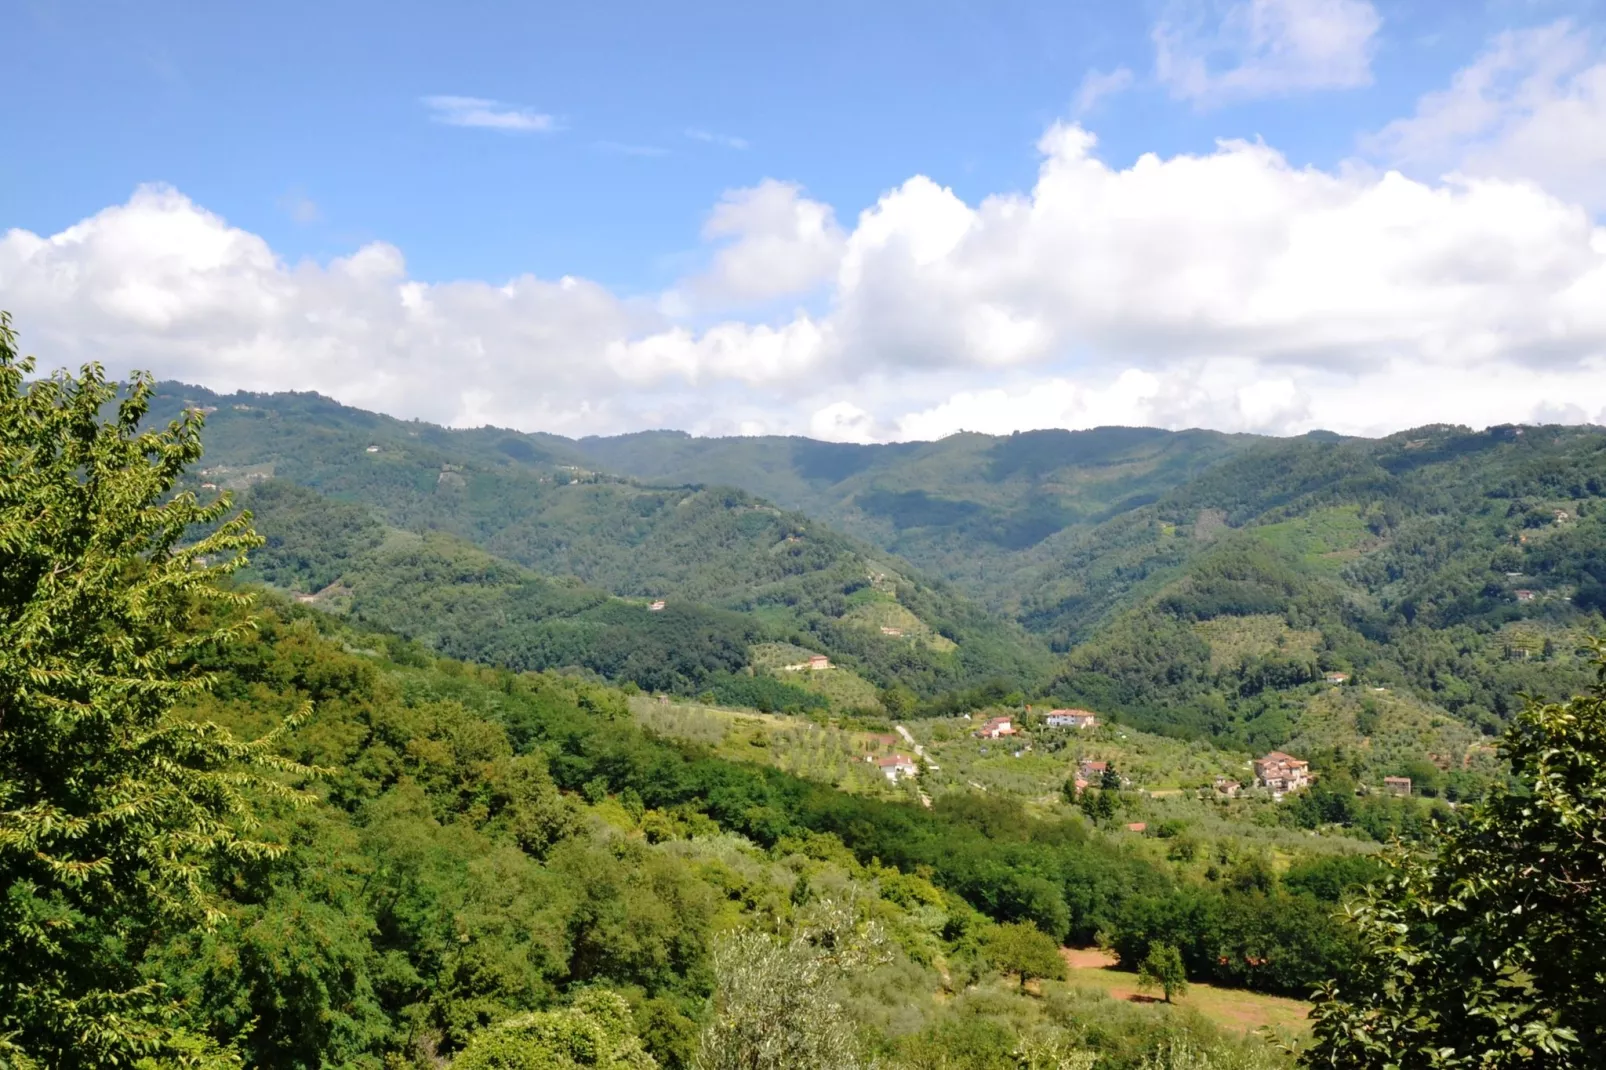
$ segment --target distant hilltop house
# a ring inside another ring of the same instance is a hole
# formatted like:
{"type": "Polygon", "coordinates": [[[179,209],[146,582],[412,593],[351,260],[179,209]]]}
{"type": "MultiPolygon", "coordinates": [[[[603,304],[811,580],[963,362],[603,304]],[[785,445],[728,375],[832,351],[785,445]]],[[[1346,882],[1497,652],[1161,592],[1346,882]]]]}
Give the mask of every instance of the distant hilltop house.
{"type": "Polygon", "coordinates": [[[1519,589],[1514,592],[1517,602],[1530,602],[1534,600],[1536,596],[1536,592],[1529,589],[1519,589]]]}
{"type": "Polygon", "coordinates": [[[814,671],[825,670],[832,668],[828,656],[821,654],[814,654],[805,662],[782,666],[782,671],[792,672],[810,670],[814,671]]]}
{"type": "Polygon", "coordinates": [[[1147,827],[1146,822],[1133,822],[1125,826],[1127,831],[1137,833],[1142,833],[1146,831],[1147,827]]]}
{"type": "Polygon", "coordinates": [[[999,716],[989,719],[973,733],[979,738],[996,739],[1017,734],[1010,717],[1006,716],[999,716]]]}
{"type": "Polygon", "coordinates": [[[897,783],[901,777],[914,777],[918,775],[918,767],[913,760],[903,754],[895,754],[891,756],[875,759],[874,763],[890,783],[897,783]]]}
{"type": "Polygon", "coordinates": [[[1098,726],[1097,714],[1090,711],[1079,709],[1055,709],[1045,715],[1045,724],[1050,727],[1060,727],[1082,729],[1098,726]]]}
{"type": "Polygon", "coordinates": [[[902,629],[897,627],[882,625],[880,629],[881,634],[894,637],[900,637],[903,633],[902,629]]]}
{"type": "Polygon", "coordinates": [[[1077,776],[1074,780],[1074,793],[1079,798],[1088,787],[1089,783],[1083,776],[1077,776]]]}
{"type": "Polygon", "coordinates": [[[1570,519],[1570,515],[1566,510],[1558,509],[1554,513],[1554,518],[1556,523],[1562,523],[1570,519]]]}
{"type": "Polygon", "coordinates": [[[1412,782],[1409,777],[1389,776],[1384,778],[1384,788],[1390,794],[1401,796],[1410,796],[1412,782]]]}
{"type": "Polygon", "coordinates": [[[1326,673],[1324,678],[1327,683],[1334,684],[1342,684],[1346,682],[1350,679],[1350,674],[1338,671],[1326,673]]]}
{"type": "Polygon", "coordinates": [[[1239,781],[1222,776],[1217,776],[1214,781],[1214,790],[1218,793],[1230,798],[1236,797],[1243,787],[1239,781]]]}
{"type": "Polygon", "coordinates": [[[1083,759],[1079,764],[1078,768],[1079,776],[1090,781],[1101,776],[1108,771],[1108,763],[1104,761],[1096,761],[1083,759]]]}
{"type": "Polygon", "coordinates": [[[372,454],[380,452],[380,447],[376,445],[368,445],[365,452],[372,454]]]}
{"type": "Polygon", "coordinates": [[[1276,796],[1303,789],[1310,784],[1309,763],[1279,751],[1273,751],[1252,763],[1258,785],[1269,789],[1276,796]]]}
{"type": "Polygon", "coordinates": [[[666,605],[665,601],[660,599],[652,602],[648,607],[649,611],[654,612],[664,611],[666,605]]]}

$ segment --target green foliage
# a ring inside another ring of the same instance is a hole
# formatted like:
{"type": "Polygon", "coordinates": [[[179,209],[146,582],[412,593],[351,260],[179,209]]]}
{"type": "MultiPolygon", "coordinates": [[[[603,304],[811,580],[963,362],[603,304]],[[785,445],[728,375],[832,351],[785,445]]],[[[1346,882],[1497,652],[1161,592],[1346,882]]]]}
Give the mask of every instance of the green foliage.
{"type": "Polygon", "coordinates": [[[704,1033],[696,1064],[699,1070],[781,1070],[798,1065],[850,1069],[870,1065],[862,1055],[854,1024],[839,1001],[839,987],[850,974],[885,959],[881,946],[884,938],[877,927],[860,925],[852,903],[823,899],[812,902],[789,936],[783,939],[756,930],[736,932],[723,939],[715,955],[716,987],[714,1017],[704,1033]]]}
{"type": "Polygon", "coordinates": [[[1314,1014],[1317,1041],[1306,1062],[1320,1067],[1580,1067],[1596,1064],[1606,1042],[1606,1021],[1600,1014],[1606,930],[1606,648],[1595,646],[1600,681],[1592,693],[1561,703],[1530,702],[1501,741],[1517,789],[1498,792],[1449,831],[1434,858],[1395,853],[1388,877],[1348,910],[1364,941],[1365,952],[1353,977],[1324,987],[1314,1014]]]}
{"type": "Polygon", "coordinates": [[[1186,971],[1181,954],[1176,947],[1166,943],[1156,942],[1150,944],[1147,954],[1139,964],[1138,973],[1140,987],[1162,991],[1166,1002],[1172,1002],[1174,996],[1184,994],[1188,986],[1186,971]]]}
{"type": "Polygon", "coordinates": [[[139,431],[152,392],[149,381],[137,377],[121,402],[98,366],[24,385],[33,363],[18,357],[8,319],[0,315],[0,1038],[49,1065],[127,1066],[146,1056],[213,1058],[176,1027],[170,998],[136,968],[139,951],[175,928],[216,926],[224,916],[209,880],[213,867],[260,865],[283,851],[282,844],[261,837],[252,796],[294,797],[271,773],[297,770],[275,756],[276,734],[245,744],[218,726],[173,716],[174,706],[205,691],[212,681],[195,664],[206,650],[236,640],[247,627],[238,617],[208,618],[243,603],[212,584],[239,566],[239,554],[256,543],[245,516],[227,518],[227,499],[203,507],[190,495],[167,496],[180,474],[200,456],[200,417],[193,413],[159,431],[139,431]],[[222,522],[213,535],[186,546],[186,531],[222,522]]]}
{"type": "Polygon", "coordinates": [[[629,1006],[620,996],[603,989],[590,989],[581,993],[571,1008],[517,1016],[481,1032],[451,1063],[453,1070],[565,1070],[592,1066],[604,1070],[653,1070],[658,1065],[642,1047],[636,1036],[629,1006]]]}
{"type": "Polygon", "coordinates": [[[999,925],[989,932],[986,945],[988,955],[996,968],[1003,972],[1017,974],[1022,992],[1028,980],[1041,978],[1065,979],[1065,964],[1060,955],[1058,943],[1032,924],[1016,922],[999,925]]]}

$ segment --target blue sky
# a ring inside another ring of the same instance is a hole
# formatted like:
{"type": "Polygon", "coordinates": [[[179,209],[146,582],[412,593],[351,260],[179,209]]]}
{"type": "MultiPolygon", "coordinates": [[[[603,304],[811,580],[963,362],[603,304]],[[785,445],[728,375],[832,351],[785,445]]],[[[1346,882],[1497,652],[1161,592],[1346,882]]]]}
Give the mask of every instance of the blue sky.
{"type": "MultiPolygon", "coordinates": [[[[1537,0],[1161,0],[1114,3],[929,2],[476,4],[336,4],[20,3],[8,21],[6,106],[0,107],[0,229],[50,240],[155,186],[183,199],[156,213],[170,224],[191,210],[259,242],[272,259],[261,292],[369,248],[393,250],[406,266],[384,273],[390,290],[455,283],[495,289],[517,277],[581,279],[617,308],[606,327],[589,320],[552,353],[532,342],[591,314],[564,306],[451,321],[499,353],[448,405],[418,353],[337,333],[311,338],[302,315],[283,341],[339,353],[346,378],[307,374],[259,344],[265,328],[242,319],[214,339],[230,359],[168,358],[219,315],[178,316],[126,343],[133,360],[218,385],[318,387],[358,402],[454,422],[562,423],[562,430],[621,430],[658,420],[705,431],[800,430],[870,438],[952,430],[933,411],[996,425],[1011,398],[1053,382],[1070,392],[1111,391],[1127,372],[1233,393],[1235,413],[1203,402],[1131,409],[1140,418],[1293,431],[1325,416],[1312,400],[1342,379],[1358,390],[1377,361],[1316,357],[1341,341],[1241,344],[1230,325],[1212,350],[1167,345],[1162,323],[1062,324],[1017,291],[972,293],[982,319],[1037,340],[926,359],[897,356],[932,344],[858,313],[837,272],[863,212],[922,175],[975,211],[991,196],[1039,197],[1045,132],[1072,122],[1097,137],[1096,160],[1122,174],[1142,155],[1209,158],[1220,139],[1241,139],[1274,149],[1289,172],[1398,168],[1428,189],[1457,168],[1533,185],[1599,219],[1578,182],[1606,143],[1594,77],[1601,57],[1599,4],[1537,0]],[[819,243],[800,254],[746,215],[712,237],[704,231],[720,203],[770,180],[788,185],[774,212],[815,204],[830,215],[819,243]],[[760,276],[817,255],[820,271],[797,284],[713,285],[721,249],[745,243],[778,259],[742,261],[760,276]],[[1529,92],[1468,90],[1423,122],[1387,133],[1487,57],[1498,79],[1550,93],[1542,124],[1529,92]],[[509,367],[538,383],[564,380],[563,396],[527,406],[489,404],[509,367]],[[830,338],[766,356],[764,334],[796,328],[800,311],[830,338]],[[1262,420],[1242,398],[1276,380],[1306,399],[1262,420]],[[542,362],[611,360],[615,374],[589,382],[542,362]],[[1575,158],[1551,160],[1555,144],[1573,142],[1575,158]],[[722,323],[745,334],[710,337],[722,323]]],[[[119,356],[116,328],[73,330],[70,302],[108,303],[86,282],[71,295],[35,299],[39,335],[65,359],[119,356]]],[[[0,285],[36,295],[37,254],[0,259],[0,285]]],[[[957,300],[928,277],[876,307],[957,300]]],[[[117,267],[123,286],[166,286],[147,262],[117,267]]],[[[1503,366],[1463,415],[1479,420],[1501,390],[1503,366]]],[[[1195,245],[1199,275],[1239,272],[1195,245]]],[[[1082,407],[1021,418],[1065,423],[1094,418],[1082,407]]],[[[1010,277],[1052,275],[1052,260],[1012,265],[1010,277]]],[[[1606,399],[1586,392],[1574,418],[1600,418],[1606,399]]],[[[1388,360],[1414,360],[1392,318],[1388,360]]],[[[1582,375],[1601,354],[1590,341],[1570,353],[1582,375]]],[[[1528,396],[1510,418],[1534,418],[1547,398],[1528,396]]],[[[339,297],[310,298],[325,322],[339,297]]],[[[28,338],[30,303],[10,301],[28,338]]],[[[1441,315],[1441,297],[1427,294],[1423,315],[1441,315]]],[[[139,229],[143,256],[162,241],[139,229]]],[[[1011,232],[1022,251],[1040,239],[1011,232]]]]}

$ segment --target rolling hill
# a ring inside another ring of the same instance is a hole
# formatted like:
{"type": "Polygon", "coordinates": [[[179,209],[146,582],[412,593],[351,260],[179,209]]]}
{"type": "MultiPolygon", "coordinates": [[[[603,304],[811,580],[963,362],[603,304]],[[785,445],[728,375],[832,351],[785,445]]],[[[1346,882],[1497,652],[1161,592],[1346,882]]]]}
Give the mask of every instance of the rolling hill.
{"type": "MultiPolygon", "coordinates": [[[[1606,605],[1606,431],[1587,427],[1422,428],[1373,441],[1316,433],[1291,439],[1118,428],[996,436],[958,435],[936,443],[854,446],[782,438],[702,439],[666,432],[578,440],[489,429],[455,431],[365,413],[312,395],[230,395],[166,384],[163,405],[211,408],[204,483],[250,489],[281,479],[363,512],[376,527],[360,567],[314,569],[296,581],[313,593],[345,574],[365,578],[367,619],[428,633],[407,584],[441,585],[440,570],[400,568],[396,554],[486,555],[473,569],[548,593],[518,596],[543,608],[580,595],[601,600],[571,615],[573,627],[600,628],[591,615],[646,614],[642,601],[661,599],[676,613],[722,614],[750,672],[781,682],[786,657],[821,651],[846,670],[836,697],[903,685],[928,700],[987,682],[1094,707],[1144,729],[1259,746],[1336,738],[1322,697],[1329,672],[1481,731],[1496,731],[1525,691],[1575,691],[1589,681],[1583,647],[1606,605]]],[[[730,658],[678,679],[676,690],[735,667],[730,658]]],[[[445,649],[475,657],[496,646],[489,634],[445,649]]],[[[315,532],[301,538],[310,560],[334,541],[315,532]]],[[[1367,738],[1349,719],[1351,747],[1367,738]]]]}
{"type": "Polygon", "coordinates": [[[754,649],[779,643],[830,656],[834,673],[862,681],[834,692],[861,695],[896,686],[926,698],[991,682],[996,693],[1039,686],[1052,672],[1048,651],[1016,624],[994,618],[942,583],[929,583],[905,562],[740,490],[697,486],[658,486],[598,473],[557,440],[492,431],[455,432],[376,416],[307,395],[219,397],[191,387],[163,387],[159,420],[188,405],[209,409],[206,461],[190,477],[201,492],[242,491],[270,545],[258,557],[258,579],[428,640],[445,652],[522,667],[576,664],[644,687],[682,691],[718,684],[745,670],[777,682],[752,699],[795,705],[798,676],[770,666],[754,649]]]}

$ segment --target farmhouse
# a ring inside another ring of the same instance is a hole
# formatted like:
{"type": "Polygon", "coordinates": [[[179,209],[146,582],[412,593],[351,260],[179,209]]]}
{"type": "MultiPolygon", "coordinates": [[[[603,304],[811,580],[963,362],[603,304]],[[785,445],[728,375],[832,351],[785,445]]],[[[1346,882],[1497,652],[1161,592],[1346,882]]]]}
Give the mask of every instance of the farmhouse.
{"type": "Polygon", "coordinates": [[[654,600],[648,607],[649,611],[658,612],[665,610],[665,600],[654,600]]]}
{"type": "Polygon", "coordinates": [[[903,754],[896,754],[874,760],[876,765],[889,782],[896,784],[901,777],[914,777],[918,775],[918,767],[913,760],[903,754]]]}
{"type": "Polygon", "coordinates": [[[897,627],[882,625],[880,629],[881,634],[894,637],[901,637],[903,633],[902,629],[897,627]]]}
{"type": "Polygon", "coordinates": [[[996,739],[1017,734],[1013,726],[1011,716],[997,716],[990,719],[977,729],[974,734],[979,738],[996,739]]]}
{"type": "Polygon", "coordinates": [[[1412,781],[1409,777],[1389,776],[1384,778],[1384,788],[1390,794],[1401,796],[1409,796],[1411,792],[1412,781]]]}
{"type": "Polygon", "coordinates": [[[1326,673],[1324,677],[1327,683],[1338,685],[1347,682],[1351,676],[1347,673],[1334,671],[1326,673]]]}
{"type": "Polygon", "coordinates": [[[1102,777],[1104,773],[1108,771],[1108,763],[1104,761],[1096,761],[1084,759],[1079,764],[1078,768],[1079,776],[1090,781],[1096,778],[1102,777]]]}
{"type": "Polygon", "coordinates": [[[1045,724],[1050,727],[1058,727],[1082,729],[1098,726],[1097,716],[1093,712],[1080,709],[1054,709],[1045,716],[1045,724]]]}
{"type": "Polygon", "coordinates": [[[809,670],[825,670],[831,668],[828,657],[822,654],[815,654],[810,657],[808,663],[809,670]]]}
{"type": "Polygon", "coordinates": [[[1235,798],[1241,790],[1242,786],[1240,782],[1223,776],[1217,776],[1214,782],[1214,790],[1219,793],[1229,798],[1235,798]]]}
{"type": "Polygon", "coordinates": [[[1269,789],[1277,796],[1307,787],[1310,781],[1308,762],[1279,751],[1273,751],[1252,763],[1258,785],[1269,789]]]}
{"type": "Polygon", "coordinates": [[[1530,602],[1535,599],[1536,594],[1533,590],[1527,589],[1518,589],[1514,592],[1517,602],[1530,602]]]}

